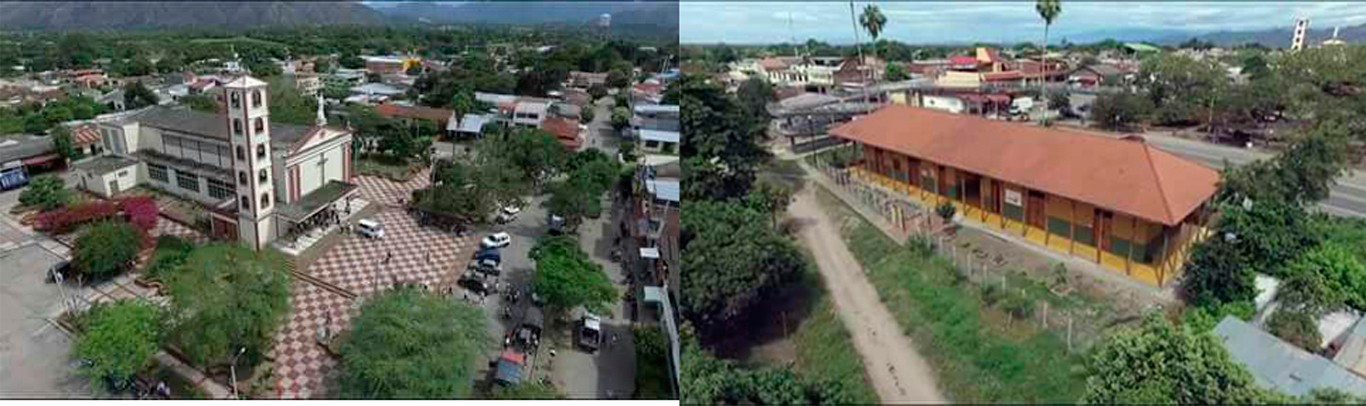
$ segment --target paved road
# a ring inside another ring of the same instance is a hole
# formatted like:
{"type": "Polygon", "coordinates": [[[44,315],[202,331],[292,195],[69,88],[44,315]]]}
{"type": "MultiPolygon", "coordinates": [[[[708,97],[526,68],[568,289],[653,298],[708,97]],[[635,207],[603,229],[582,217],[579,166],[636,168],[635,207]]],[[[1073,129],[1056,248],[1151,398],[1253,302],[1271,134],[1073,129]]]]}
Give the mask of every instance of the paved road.
{"type": "Polygon", "coordinates": [[[594,108],[594,120],[586,124],[588,128],[586,132],[583,149],[596,148],[611,155],[615,155],[619,139],[610,125],[611,111],[615,101],[610,97],[604,97],[583,108],[594,108]]]}
{"type": "Polygon", "coordinates": [[[811,249],[843,323],[852,336],[856,349],[863,358],[866,371],[882,403],[945,403],[946,399],[938,391],[933,371],[908,337],[902,334],[899,325],[880,300],[877,292],[840,236],[839,229],[818,204],[813,188],[808,187],[798,194],[789,212],[801,225],[800,238],[811,249]]]}
{"type": "MultiPolygon", "coordinates": [[[[1271,153],[1255,149],[1240,148],[1175,137],[1159,133],[1150,132],[1143,135],[1149,143],[1162,149],[1194,160],[1212,168],[1221,169],[1226,159],[1232,164],[1239,165],[1272,157],[1271,153]]],[[[1332,187],[1329,198],[1320,203],[1320,207],[1326,212],[1331,214],[1356,217],[1366,217],[1366,175],[1362,171],[1354,170],[1336,180],[1337,184],[1332,187]]]]}
{"type": "MultiPolygon", "coordinates": [[[[61,259],[65,252],[52,252],[57,245],[41,235],[34,235],[18,227],[16,221],[7,214],[16,202],[19,190],[0,193],[0,265],[0,279],[5,281],[0,287],[0,398],[86,398],[94,395],[88,379],[76,374],[69,354],[72,343],[68,337],[51,325],[47,319],[56,317],[61,312],[61,293],[56,285],[43,282],[46,270],[61,259]]],[[[75,289],[69,289],[67,293],[74,294],[75,289]]]]}

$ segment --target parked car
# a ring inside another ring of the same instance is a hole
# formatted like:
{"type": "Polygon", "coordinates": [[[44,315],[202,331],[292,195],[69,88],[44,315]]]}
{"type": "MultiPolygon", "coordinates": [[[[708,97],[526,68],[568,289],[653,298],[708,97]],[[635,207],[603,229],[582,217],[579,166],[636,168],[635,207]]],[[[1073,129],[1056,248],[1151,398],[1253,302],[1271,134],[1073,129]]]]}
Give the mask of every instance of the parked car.
{"type": "Polygon", "coordinates": [[[46,282],[51,283],[57,282],[59,277],[63,279],[71,277],[72,265],[71,261],[63,260],[51,266],[46,276],[46,282]]]}
{"type": "Polygon", "coordinates": [[[481,243],[481,247],[486,248],[501,248],[510,245],[511,239],[510,234],[503,232],[499,232],[490,235],[483,239],[481,243]]]}
{"type": "Polygon", "coordinates": [[[380,239],[384,237],[384,231],[383,224],[373,219],[362,219],[357,222],[357,230],[363,237],[380,239]]]}
{"type": "Polygon", "coordinates": [[[565,219],[562,217],[557,215],[551,214],[548,218],[549,230],[551,234],[558,234],[562,232],[565,225],[565,219]]]}
{"type": "Polygon", "coordinates": [[[496,220],[499,224],[504,224],[509,223],[516,220],[517,215],[520,213],[521,209],[515,206],[508,206],[501,209],[500,210],[496,220]]]}
{"type": "Polygon", "coordinates": [[[600,317],[591,313],[587,313],[581,318],[578,329],[576,329],[578,338],[577,341],[580,347],[590,352],[596,352],[599,348],[602,340],[601,321],[600,317]]]}
{"type": "Polygon", "coordinates": [[[516,386],[522,382],[524,369],[526,362],[526,354],[519,352],[514,349],[506,349],[500,356],[498,360],[494,362],[495,370],[494,380],[496,384],[507,386],[516,386]]]}
{"type": "Polygon", "coordinates": [[[472,270],[467,270],[457,281],[458,285],[462,286],[473,293],[486,295],[490,293],[494,290],[493,286],[486,275],[472,270]]]}
{"type": "Polygon", "coordinates": [[[474,260],[491,260],[500,263],[501,261],[501,256],[499,248],[482,248],[474,254],[474,260]]]}
{"type": "Polygon", "coordinates": [[[539,344],[539,340],[544,322],[543,314],[539,308],[532,306],[528,306],[525,311],[521,322],[516,329],[505,340],[505,344],[522,350],[529,351],[534,350],[539,344]]]}
{"type": "Polygon", "coordinates": [[[489,259],[477,259],[470,262],[467,269],[483,273],[484,274],[492,276],[497,276],[501,275],[501,266],[499,262],[489,259]]]}

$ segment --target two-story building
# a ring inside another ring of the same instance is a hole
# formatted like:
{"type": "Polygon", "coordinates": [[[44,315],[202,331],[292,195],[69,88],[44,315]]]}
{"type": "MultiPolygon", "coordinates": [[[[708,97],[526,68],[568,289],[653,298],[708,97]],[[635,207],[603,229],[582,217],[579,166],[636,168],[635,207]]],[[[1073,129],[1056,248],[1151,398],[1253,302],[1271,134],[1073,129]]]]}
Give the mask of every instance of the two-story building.
{"type": "Polygon", "coordinates": [[[321,102],[315,124],[308,126],[270,122],[267,83],[245,75],[223,85],[225,108],[217,114],[157,106],[99,126],[104,150],[109,153],[73,166],[83,188],[108,197],[141,184],[202,204],[211,216],[211,232],[216,238],[238,240],[258,250],[278,238],[294,235],[341,209],[356,192],[351,161],[352,133],[346,129],[327,125],[321,102]]]}

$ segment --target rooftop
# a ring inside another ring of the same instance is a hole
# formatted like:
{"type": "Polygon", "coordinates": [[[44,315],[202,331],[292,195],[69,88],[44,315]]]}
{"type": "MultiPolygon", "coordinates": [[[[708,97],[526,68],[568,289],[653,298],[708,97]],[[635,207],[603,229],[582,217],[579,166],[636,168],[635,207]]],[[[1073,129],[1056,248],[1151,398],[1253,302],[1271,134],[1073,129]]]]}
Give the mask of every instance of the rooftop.
{"type": "Polygon", "coordinates": [[[1138,141],[1116,139],[1084,133],[1006,122],[891,104],[871,114],[829,130],[832,135],[968,171],[1067,198],[1088,203],[1166,225],[1177,225],[1214,193],[1220,176],[1215,171],[1138,141]]]}
{"type": "Polygon", "coordinates": [[[658,198],[664,200],[672,202],[679,202],[681,192],[679,179],[664,178],[648,179],[646,182],[647,190],[658,198]]]}
{"type": "Polygon", "coordinates": [[[681,137],[679,132],[647,129],[641,129],[639,132],[639,139],[646,141],[657,141],[671,143],[679,143],[681,137]]]}
{"type": "Polygon", "coordinates": [[[1253,375],[1258,385],[1278,390],[1292,396],[1302,396],[1316,388],[1334,388],[1358,396],[1366,396],[1366,380],[1323,357],[1305,351],[1251,325],[1233,316],[1226,316],[1215,328],[1213,333],[1228,351],[1232,359],[1246,367],[1253,375]]]}
{"type": "Polygon", "coordinates": [[[279,213],[282,217],[295,221],[301,221],[316,213],[324,207],[358,190],[358,186],[354,184],[335,180],[331,180],[326,184],[294,201],[281,207],[279,213]]]}
{"type": "Polygon", "coordinates": [[[388,117],[398,117],[429,120],[439,122],[444,122],[449,120],[454,114],[453,110],[435,108],[422,106],[407,106],[390,103],[378,105],[375,110],[378,114],[388,117]]]}
{"type": "Polygon", "coordinates": [[[13,135],[9,136],[0,136],[0,165],[11,161],[24,159],[47,154],[54,152],[54,146],[50,137],[45,137],[26,135],[13,135]]]}
{"type": "MultiPolygon", "coordinates": [[[[229,141],[229,132],[227,128],[227,121],[221,116],[217,114],[184,109],[176,109],[165,107],[154,107],[140,113],[130,116],[128,120],[137,122],[142,125],[225,141],[229,141]]],[[[270,135],[272,144],[279,145],[290,145],[309,134],[311,127],[282,123],[271,121],[269,125],[270,135]]]]}
{"type": "Polygon", "coordinates": [[[101,176],[114,171],[125,169],[131,166],[137,165],[138,161],[114,155],[103,155],[72,164],[72,168],[96,175],[101,176]]]}

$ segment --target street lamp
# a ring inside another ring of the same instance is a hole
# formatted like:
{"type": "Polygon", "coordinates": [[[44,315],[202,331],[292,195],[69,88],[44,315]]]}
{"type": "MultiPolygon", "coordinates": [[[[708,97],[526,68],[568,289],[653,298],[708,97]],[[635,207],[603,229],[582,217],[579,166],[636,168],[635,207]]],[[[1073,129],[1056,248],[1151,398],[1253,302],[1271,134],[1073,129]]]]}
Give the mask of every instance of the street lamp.
{"type": "Polygon", "coordinates": [[[239,399],[239,395],[237,385],[237,377],[235,371],[235,365],[239,357],[245,353],[245,347],[241,347],[232,358],[230,368],[230,375],[233,399],[239,399]]]}

